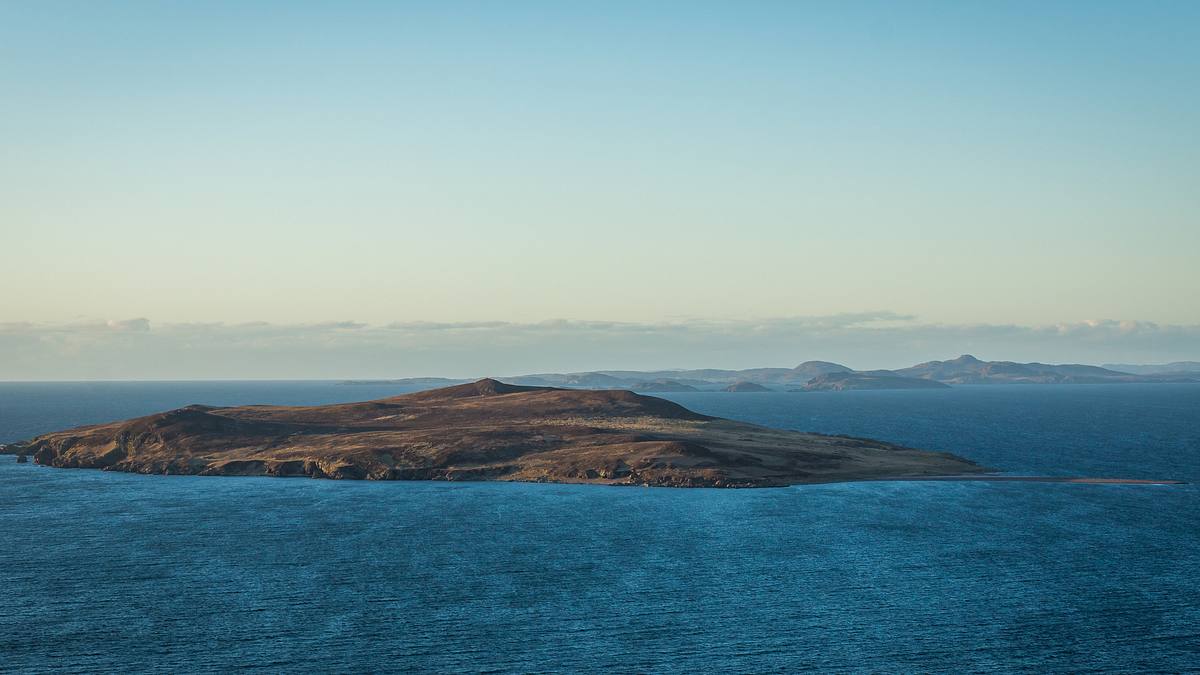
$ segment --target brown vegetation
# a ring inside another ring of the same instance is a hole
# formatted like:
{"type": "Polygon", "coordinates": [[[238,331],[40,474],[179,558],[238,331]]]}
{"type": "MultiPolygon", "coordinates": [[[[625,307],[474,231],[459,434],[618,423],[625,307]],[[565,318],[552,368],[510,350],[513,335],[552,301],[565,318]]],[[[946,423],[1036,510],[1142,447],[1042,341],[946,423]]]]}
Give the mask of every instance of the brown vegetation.
{"type": "Polygon", "coordinates": [[[518,386],[487,380],[367,402],[309,407],[255,406],[225,407],[192,406],[136,419],[46,434],[12,448],[44,465],[161,474],[303,476],[356,479],[493,480],[710,487],[744,487],[868,479],[975,474],[985,469],[954,455],[915,450],[870,440],[777,430],[698,414],[669,401],[622,390],[574,390],[518,386]]]}

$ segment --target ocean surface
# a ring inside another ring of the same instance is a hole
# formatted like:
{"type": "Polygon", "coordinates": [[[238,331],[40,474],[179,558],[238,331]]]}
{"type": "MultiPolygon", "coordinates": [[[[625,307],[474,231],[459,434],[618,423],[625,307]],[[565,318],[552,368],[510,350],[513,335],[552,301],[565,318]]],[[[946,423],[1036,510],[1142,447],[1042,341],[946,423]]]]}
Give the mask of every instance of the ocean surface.
{"type": "MultiPolygon", "coordinates": [[[[694,393],[665,395],[698,411],[777,427],[864,436],[957,453],[1008,473],[1184,479],[1192,484],[1171,486],[955,482],[879,482],[749,490],[663,489],[492,483],[375,483],[293,479],[145,476],[37,467],[0,455],[0,672],[379,671],[555,672],[597,670],[633,672],[984,672],[1197,671],[1200,662],[1200,385],[981,386],[927,391],[791,393],[694,393]]],[[[312,404],[393,396],[399,388],[318,382],[0,383],[0,443],[74,425],[124,418],[188,404],[312,404]]]]}

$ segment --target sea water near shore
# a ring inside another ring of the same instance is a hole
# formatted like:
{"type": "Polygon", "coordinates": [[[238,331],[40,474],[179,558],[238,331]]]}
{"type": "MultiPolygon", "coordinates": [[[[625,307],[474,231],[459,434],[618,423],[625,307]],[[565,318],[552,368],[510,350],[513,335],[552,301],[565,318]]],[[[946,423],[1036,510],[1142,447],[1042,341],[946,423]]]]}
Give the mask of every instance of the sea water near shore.
{"type": "MultiPolygon", "coordinates": [[[[1180,486],[880,482],[753,490],[684,490],[555,485],[333,482],[302,479],[165,477],[44,468],[0,458],[0,671],[162,671],[252,669],[267,671],[569,671],[595,669],[638,671],[982,671],[1191,670],[1200,664],[1200,388],[1196,385],[960,386],[950,390],[804,393],[685,393],[663,395],[701,412],[777,427],[855,435],[953,452],[1011,473],[1184,479],[1180,486]]],[[[0,443],[74,425],[124,418],[188,404],[314,404],[392,396],[398,388],[315,382],[185,382],[177,383],[0,383],[0,443]]]]}

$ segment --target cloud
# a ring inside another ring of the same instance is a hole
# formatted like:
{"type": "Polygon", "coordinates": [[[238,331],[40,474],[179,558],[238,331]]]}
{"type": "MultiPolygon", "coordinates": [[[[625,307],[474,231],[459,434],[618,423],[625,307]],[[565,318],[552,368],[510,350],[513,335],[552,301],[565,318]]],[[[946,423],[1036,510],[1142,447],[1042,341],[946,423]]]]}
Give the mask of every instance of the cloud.
{"type": "Polygon", "coordinates": [[[51,324],[24,322],[0,323],[0,379],[325,378],[433,375],[468,376],[617,368],[657,368],[789,366],[808,359],[836,360],[858,368],[898,367],[970,352],[981,358],[1057,362],[1160,362],[1200,358],[1200,327],[1129,320],[1101,320],[1045,325],[925,323],[910,315],[881,311],[864,313],[737,320],[695,318],[656,322],[625,322],[559,319],[537,322],[396,322],[377,326],[349,320],[297,324],[247,323],[153,323],[145,318],[51,324]]]}
{"type": "Polygon", "coordinates": [[[126,332],[144,332],[150,330],[150,324],[148,319],[144,318],[133,318],[135,319],[117,320],[110,320],[105,322],[105,327],[113,331],[126,332]]]}

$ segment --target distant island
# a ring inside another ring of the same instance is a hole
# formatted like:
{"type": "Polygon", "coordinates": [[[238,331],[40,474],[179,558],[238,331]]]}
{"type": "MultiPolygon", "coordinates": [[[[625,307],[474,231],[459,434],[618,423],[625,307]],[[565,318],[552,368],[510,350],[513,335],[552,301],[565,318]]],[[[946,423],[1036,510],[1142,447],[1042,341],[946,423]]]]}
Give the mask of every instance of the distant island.
{"type": "Polygon", "coordinates": [[[963,355],[955,359],[944,361],[932,361],[893,371],[895,375],[933,380],[949,384],[1077,384],[1156,382],[1200,382],[1200,374],[1194,377],[1175,374],[1158,374],[1141,375],[1116,371],[1097,366],[1076,364],[1064,364],[1020,363],[1004,361],[982,361],[971,355],[963,355]]]}
{"type": "Polygon", "coordinates": [[[673,380],[661,379],[636,384],[632,387],[635,391],[644,392],[695,392],[700,390],[694,386],[673,380]]]}
{"type": "Polygon", "coordinates": [[[492,480],[684,487],[757,487],[842,481],[973,476],[989,470],[953,454],[918,450],[872,440],[779,430],[702,415],[669,401],[624,390],[587,390],[521,386],[488,379],[367,402],[306,407],[262,406],[214,407],[195,405],[135,419],[50,433],[2,448],[4,453],[31,456],[37,464],[65,468],[90,468],[137,473],[393,480],[492,480]]]}
{"type": "Polygon", "coordinates": [[[860,372],[846,372],[830,373],[815,377],[801,388],[805,391],[834,391],[868,389],[947,389],[949,385],[935,380],[915,377],[895,376],[886,371],[882,373],[860,372]]]}
{"type": "MultiPolygon", "coordinates": [[[[838,391],[862,389],[928,389],[961,384],[1087,384],[1110,383],[1200,383],[1200,362],[1180,362],[1158,366],[1121,366],[1125,370],[1090,365],[1027,363],[1004,361],[983,361],[970,354],[943,361],[931,361],[900,369],[858,371],[844,365],[826,361],[806,361],[793,368],[758,368],[739,370],[702,369],[646,371],[613,370],[572,373],[544,373],[504,377],[505,381],[520,385],[596,389],[619,388],[650,392],[720,391],[732,392],[783,390],[790,391],[838,391]]],[[[343,384],[388,384],[419,388],[446,386],[471,382],[467,379],[425,377],[384,380],[352,380],[343,384]]]]}
{"type": "Polygon", "coordinates": [[[762,385],[753,382],[745,381],[739,381],[724,388],[722,391],[729,392],[767,392],[772,391],[771,389],[762,385]]]}

